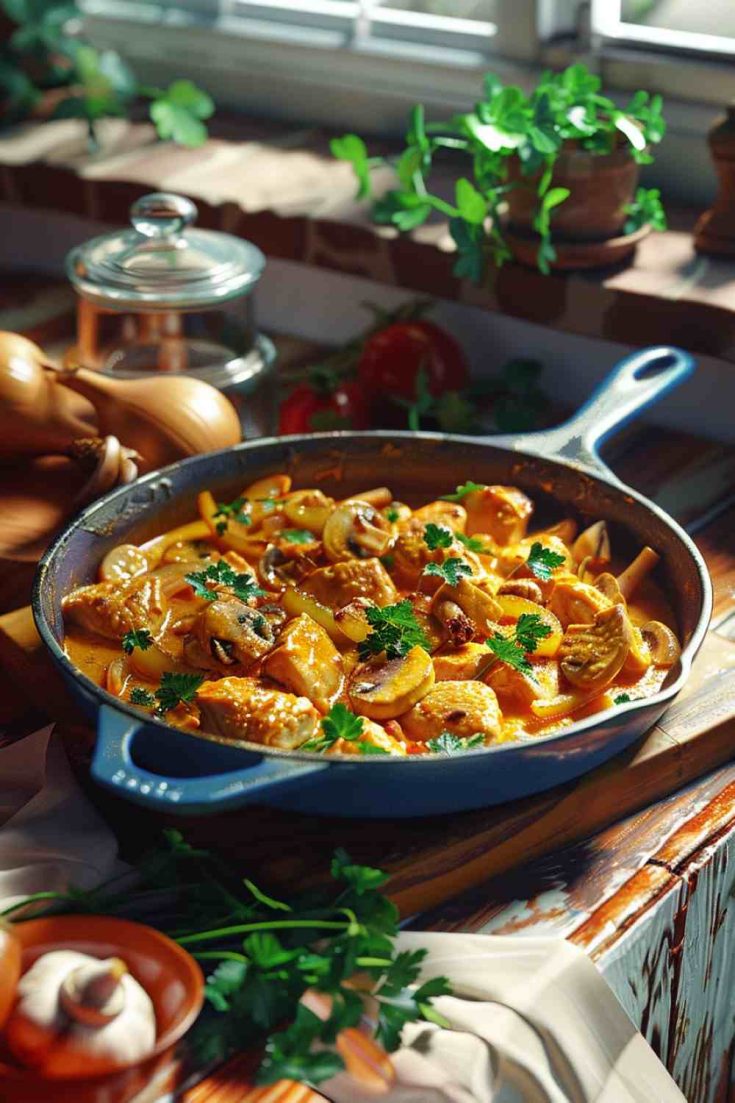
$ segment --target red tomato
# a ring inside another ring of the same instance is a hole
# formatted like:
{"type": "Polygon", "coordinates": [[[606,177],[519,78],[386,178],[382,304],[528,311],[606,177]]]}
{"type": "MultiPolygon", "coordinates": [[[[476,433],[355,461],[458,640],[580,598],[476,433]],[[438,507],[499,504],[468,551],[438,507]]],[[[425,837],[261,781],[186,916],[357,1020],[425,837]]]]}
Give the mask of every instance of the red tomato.
{"type": "Polygon", "coordinates": [[[364,429],[369,427],[370,403],[359,381],[338,383],[333,391],[322,393],[308,383],[299,384],[281,405],[279,419],[279,431],[281,435],[305,433],[338,429],[364,429]]]}
{"type": "Polygon", "coordinates": [[[445,392],[462,390],[469,382],[469,373],[463,350],[451,335],[430,321],[416,320],[395,323],[371,335],[365,343],[358,366],[359,379],[370,393],[392,395],[410,400],[416,396],[416,378],[420,369],[424,370],[429,391],[435,397],[445,392]]]}

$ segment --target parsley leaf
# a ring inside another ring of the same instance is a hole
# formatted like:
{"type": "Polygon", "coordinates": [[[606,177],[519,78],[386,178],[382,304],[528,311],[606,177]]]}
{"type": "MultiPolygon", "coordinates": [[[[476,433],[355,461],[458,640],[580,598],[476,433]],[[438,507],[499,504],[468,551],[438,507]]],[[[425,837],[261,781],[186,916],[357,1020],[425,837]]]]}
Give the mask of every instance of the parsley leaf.
{"type": "Polygon", "coordinates": [[[410,601],[404,600],[395,604],[383,607],[371,606],[366,609],[366,618],[373,631],[358,645],[358,652],[361,659],[384,652],[388,659],[404,656],[415,646],[420,646],[429,652],[430,644],[417,619],[410,601]]]}
{"type": "Polygon", "coordinates": [[[280,538],[285,540],[290,543],[301,545],[312,543],[316,539],[311,531],[299,529],[283,529],[280,534],[280,538]]]}
{"type": "Polygon", "coordinates": [[[532,614],[522,613],[519,617],[515,627],[515,638],[525,652],[531,653],[536,650],[539,642],[552,634],[552,628],[544,622],[539,614],[532,614]]]}
{"type": "Polygon", "coordinates": [[[427,564],[423,571],[423,575],[434,576],[440,577],[445,582],[452,586],[456,586],[460,578],[473,574],[469,564],[460,558],[452,557],[440,564],[432,563],[427,564]]]}
{"type": "Polygon", "coordinates": [[[554,569],[561,566],[565,561],[564,556],[545,547],[539,542],[533,542],[526,563],[530,571],[539,579],[543,581],[549,581],[554,569]]]}
{"type": "Polygon", "coordinates": [[[329,750],[340,738],[350,742],[356,742],[361,738],[363,730],[363,718],[354,714],[342,702],[337,702],[320,722],[322,736],[310,739],[300,747],[301,750],[323,752],[329,750]]]}
{"type": "Polygon", "coordinates": [[[464,547],[473,552],[481,554],[487,554],[488,550],[479,538],[466,536],[465,534],[458,532],[454,534],[456,538],[464,547]]]}
{"type": "Polygon", "coordinates": [[[527,657],[528,653],[533,653],[537,648],[539,641],[549,636],[552,630],[550,626],[544,623],[538,614],[524,614],[519,617],[512,634],[508,636],[498,633],[487,639],[486,644],[498,660],[503,662],[524,674],[531,675],[533,668],[527,657]]]}
{"type": "Polygon", "coordinates": [[[156,711],[161,715],[177,707],[178,703],[194,701],[198,689],[204,680],[204,676],[191,673],[183,673],[165,672],[162,676],[159,687],[155,692],[155,697],[159,703],[156,711]]]}
{"type": "Polygon", "coordinates": [[[614,704],[619,705],[631,702],[633,699],[629,694],[625,693],[621,693],[614,698],[614,704]]]}
{"type": "Polygon", "coordinates": [[[458,502],[462,501],[465,497],[474,492],[486,489],[485,484],[479,484],[471,481],[467,481],[463,484],[457,486],[455,492],[450,494],[442,495],[440,499],[445,501],[458,502]]]}
{"type": "Polygon", "coordinates": [[[130,656],[136,647],[143,651],[151,647],[154,641],[152,635],[149,630],[144,628],[131,630],[124,634],[121,641],[121,645],[124,652],[130,656]]]}
{"type": "Polygon", "coordinates": [[[484,737],[481,732],[469,737],[460,737],[445,730],[438,736],[428,741],[426,745],[433,753],[454,754],[465,751],[478,746],[484,745],[484,737]]]}
{"type": "Polygon", "coordinates": [[[223,559],[207,566],[205,570],[185,575],[185,579],[192,587],[197,596],[207,601],[214,601],[218,598],[219,593],[216,587],[225,587],[241,600],[247,602],[252,598],[264,595],[264,591],[258,586],[253,575],[247,572],[241,573],[237,572],[223,559]]]}
{"type": "Polygon", "coordinates": [[[153,707],[156,702],[154,694],[143,688],[136,686],[131,690],[129,699],[131,703],[145,707],[153,707]]]}
{"type": "Polygon", "coordinates": [[[249,505],[248,500],[243,497],[239,497],[228,503],[219,502],[213,516],[223,518],[214,525],[219,536],[223,536],[228,527],[229,520],[233,520],[246,526],[252,524],[252,518],[249,512],[246,511],[244,507],[249,505]]]}
{"type": "Polygon", "coordinates": [[[423,538],[425,543],[430,550],[435,550],[439,548],[450,548],[453,542],[453,533],[448,527],[431,523],[425,525],[423,538]]]}
{"type": "Polygon", "coordinates": [[[386,519],[393,524],[399,520],[400,514],[399,510],[390,506],[385,512],[386,519]]]}

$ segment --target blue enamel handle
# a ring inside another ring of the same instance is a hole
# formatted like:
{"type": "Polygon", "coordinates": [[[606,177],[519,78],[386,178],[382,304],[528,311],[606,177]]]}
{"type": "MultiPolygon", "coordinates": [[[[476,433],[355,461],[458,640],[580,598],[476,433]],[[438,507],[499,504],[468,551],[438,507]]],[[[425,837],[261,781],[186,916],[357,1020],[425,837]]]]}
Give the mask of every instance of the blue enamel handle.
{"type": "Polygon", "coordinates": [[[548,458],[558,459],[599,472],[610,478],[612,474],[599,456],[598,449],[606,439],[691,375],[695,367],[695,361],[688,353],[678,348],[662,346],[644,349],[633,353],[621,360],[575,415],[561,426],[548,430],[516,437],[491,437],[493,444],[528,452],[548,458]]]}
{"type": "Polygon", "coordinates": [[[126,798],[166,812],[191,815],[223,810],[257,802],[263,793],[301,781],[328,768],[326,763],[295,762],[277,757],[265,757],[238,748],[205,741],[198,737],[138,720],[104,705],[99,711],[96,747],[91,767],[92,777],[100,784],[126,798]],[[171,755],[164,773],[138,764],[132,757],[133,744],[138,736],[144,736],[143,755],[150,760],[171,755]],[[175,771],[188,765],[200,776],[175,776],[175,771]],[[145,740],[153,753],[145,754],[145,740]],[[229,762],[237,763],[236,768],[226,769],[229,762]]]}

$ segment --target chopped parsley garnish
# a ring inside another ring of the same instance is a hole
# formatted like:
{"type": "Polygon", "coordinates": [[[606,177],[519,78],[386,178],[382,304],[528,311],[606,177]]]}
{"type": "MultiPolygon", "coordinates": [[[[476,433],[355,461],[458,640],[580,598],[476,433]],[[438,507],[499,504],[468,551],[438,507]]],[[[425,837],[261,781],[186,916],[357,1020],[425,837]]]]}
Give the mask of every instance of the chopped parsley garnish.
{"type": "Polygon", "coordinates": [[[469,737],[460,737],[445,730],[438,736],[428,741],[426,745],[429,750],[435,753],[450,754],[456,754],[484,744],[484,737],[482,733],[477,733],[469,737]]]}
{"type": "Polygon", "coordinates": [[[384,607],[371,606],[366,609],[366,618],[373,631],[358,645],[358,652],[361,660],[384,652],[389,659],[405,656],[414,646],[420,646],[429,652],[430,644],[417,619],[410,601],[406,600],[384,607]]]}
{"type": "Polygon", "coordinates": [[[480,539],[476,537],[469,537],[462,533],[458,532],[454,534],[456,538],[464,547],[473,552],[482,554],[488,552],[488,550],[480,539]]]}
{"type": "Polygon", "coordinates": [[[386,519],[393,524],[399,520],[400,514],[399,510],[390,506],[385,512],[386,519]]]}
{"type": "Polygon", "coordinates": [[[441,500],[455,502],[461,502],[465,497],[474,492],[486,489],[486,485],[476,483],[472,481],[466,481],[465,483],[456,487],[455,492],[441,496],[441,500]]]}
{"type": "Polygon", "coordinates": [[[208,565],[205,570],[185,575],[185,579],[192,587],[197,596],[207,601],[215,601],[219,595],[217,587],[224,587],[230,590],[236,597],[245,602],[255,597],[263,596],[265,592],[257,584],[253,575],[247,572],[241,573],[236,572],[224,559],[208,565]]]}
{"type": "Polygon", "coordinates": [[[621,693],[614,698],[614,704],[619,705],[631,702],[633,699],[629,694],[625,693],[621,693]]]}
{"type": "Polygon", "coordinates": [[[440,564],[432,563],[427,564],[422,573],[426,575],[439,577],[445,582],[452,586],[456,586],[461,578],[472,574],[472,570],[469,564],[463,559],[452,557],[440,564]]]}
{"type": "Polygon", "coordinates": [[[155,695],[142,687],[136,686],[131,690],[129,699],[131,703],[145,707],[153,707],[156,702],[155,695]]]}
{"type": "Polygon", "coordinates": [[[277,499],[273,497],[263,497],[261,498],[255,499],[261,506],[264,512],[271,512],[275,510],[277,505],[277,499]]]}
{"type": "Polygon", "coordinates": [[[343,704],[338,702],[331,708],[329,712],[321,721],[321,736],[310,739],[299,748],[302,750],[323,753],[329,750],[341,739],[356,745],[360,753],[365,755],[390,753],[362,739],[364,724],[363,718],[354,714],[343,704]]]}
{"type": "Polygon", "coordinates": [[[564,556],[545,547],[539,542],[534,542],[531,547],[526,564],[535,577],[543,581],[549,581],[554,569],[561,566],[565,561],[564,556]]]}
{"type": "Polygon", "coordinates": [[[239,497],[228,503],[218,502],[213,516],[223,518],[214,525],[217,532],[220,536],[224,534],[228,527],[229,520],[233,520],[244,525],[250,525],[252,520],[250,514],[243,508],[250,505],[248,501],[245,497],[239,497]]]}
{"type": "Polygon", "coordinates": [[[154,641],[152,635],[149,630],[144,628],[131,630],[124,634],[121,641],[121,645],[124,652],[129,655],[137,648],[144,651],[151,647],[154,641]]]}
{"type": "Polygon", "coordinates": [[[434,524],[435,523],[427,523],[424,529],[424,542],[430,550],[435,550],[441,548],[450,548],[453,542],[453,533],[448,527],[434,524]]]}
{"type": "Polygon", "coordinates": [[[175,708],[182,702],[186,703],[194,701],[198,689],[204,680],[204,676],[191,673],[182,673],[166,672],[162,675],[160,684],[154,695],[158,703],[156,712],[162,715],[175,708]]]}
{"type": "Polygon", "coordinates": [[[280,537],[290,543],[301,545],[312,543],[316,539],[313,533],[308,530],[298,529],[285,529],[280,532],[280,537]]]}
{"type": "MultiPolygon", "coordinates": [[[[503,662],[524,674],[532,674],[533,667],[526,656],[537,649],[539,641],[549,636],[552,631],[551,627],[543,622],[538,614],[524,614],[519,617],[512,634],[508,636],[498,633],[487,639],[486,644],[497,660],[503,662]]],[[[485,666],[483,673],[489,668],[485,666]]]]}

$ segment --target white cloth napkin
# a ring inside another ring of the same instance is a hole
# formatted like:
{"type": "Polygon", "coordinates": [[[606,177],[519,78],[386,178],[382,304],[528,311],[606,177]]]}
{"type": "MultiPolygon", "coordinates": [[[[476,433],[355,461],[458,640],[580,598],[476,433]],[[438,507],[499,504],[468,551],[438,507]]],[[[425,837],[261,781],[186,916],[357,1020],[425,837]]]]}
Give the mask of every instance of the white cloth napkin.
{"type": "Polygon", "coordinates": [[[125,868],[117,860],[117,844],[113,834],[80,790],[73,776],[60,740],[53,736],[50,725],[0,750],[0,910],[37,891],[58,891],[72,885],[88,889],[125,868]]]}
{"type": "MultiPolygon", "coordinates": [[[[586,955],[561,939],[404,932],[400,936],[401,949],[428,949],[423,976],[447,975],[456,994],[438,999],[434,1005],[451,1022],[450,1030],[423,1023],[406,1028],[403,1048],[393,1057],[399,1081],[382,1103],[687,1103],[586,955]]],[[[31,893],[73,885],[89,888],[120,871],[115,837],[81,792],[74,779],[61,744],[48,727],[0,750],[0,910],[31,893]]],[[[337,1103],[375,1103],[376,1099],[342,1074],[323,1087],[326,1095],[337,1103]]]]}

